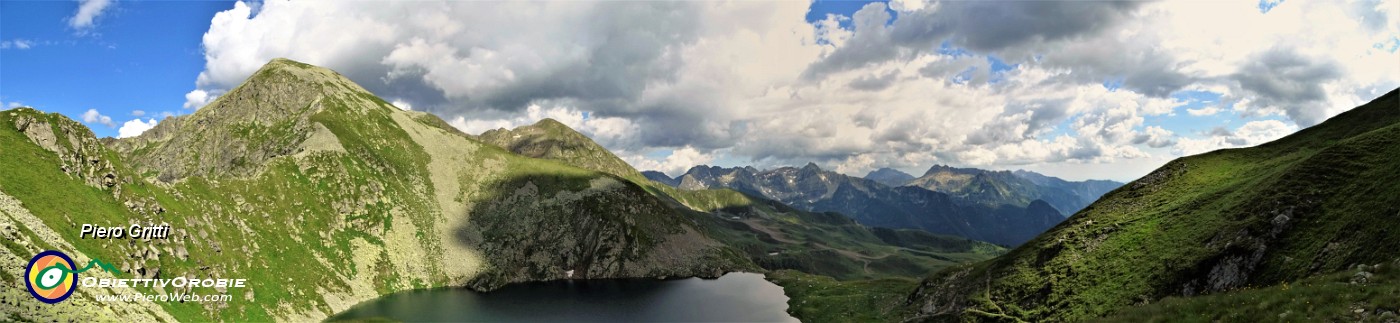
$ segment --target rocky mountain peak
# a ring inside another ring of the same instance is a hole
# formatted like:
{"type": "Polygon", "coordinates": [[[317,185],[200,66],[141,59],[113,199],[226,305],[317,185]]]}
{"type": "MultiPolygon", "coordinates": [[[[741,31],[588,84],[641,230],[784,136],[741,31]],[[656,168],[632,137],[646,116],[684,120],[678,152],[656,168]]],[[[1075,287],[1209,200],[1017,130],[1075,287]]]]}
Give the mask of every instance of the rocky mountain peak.
{"type": "Polygon", "coordinates": [[[274,59],[262,67],[241,84],[189,115],[164,120],[151,130],[137,137],[120,139],[110,143],[112,148],[130,157],[130,161],[140,168],[158,173],[161,181],[170,181],[193,175],[231,174],[237,176],[253,173],[267,160],[303,151],[302,143],[317,133],[329,140],[336,140],[329,130],[310,118],[327,109],[355,117],[373,109],[383,113],[393,113],[399,110],[333,70],[285,59],[274,59]]]}

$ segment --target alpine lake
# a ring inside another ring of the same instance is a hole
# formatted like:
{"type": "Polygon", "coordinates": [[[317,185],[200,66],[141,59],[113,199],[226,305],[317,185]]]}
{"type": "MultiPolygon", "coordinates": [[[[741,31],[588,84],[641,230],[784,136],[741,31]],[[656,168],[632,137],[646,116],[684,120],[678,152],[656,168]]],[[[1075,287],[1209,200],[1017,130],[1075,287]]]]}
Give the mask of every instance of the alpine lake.
{"type": "Polygon", "coordinates": [[[442,288],[408,291],[387,295],[355,306],[328,319],[332,321],[481,322],[797,322],[795,318],[786,313],[788,298],[780,287],[764,279],[761,273],[730,273],[716,279],[689,278],[668,280],[645,279],[568,280],[511,284],[491,292],[484,293],[462,288],[442,288]]]}

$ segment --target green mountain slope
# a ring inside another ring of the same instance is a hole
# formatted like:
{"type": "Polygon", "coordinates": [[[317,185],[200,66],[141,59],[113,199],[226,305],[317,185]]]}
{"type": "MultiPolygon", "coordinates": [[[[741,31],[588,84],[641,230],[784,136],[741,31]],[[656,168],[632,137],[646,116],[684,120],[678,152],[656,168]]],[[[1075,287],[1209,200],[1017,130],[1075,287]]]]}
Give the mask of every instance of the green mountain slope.
{"type": "MultiPolygon", "coordinates": [[[[994,260],[939,272],[925,281],[909,298],[919,319],[938,320],[980,319],[985,320],[1078,321],[1124,311],[1135,305],[1152,303],[1164,298],[1224,293],[1259,286],[1276,286],[1364,264],[1388,263],[1400,257],[1400,239],[1394,239],[1400,224],[1400,162],[1393,156],[1400,156],[1400,95],[1395,90],[1376,100],[1284,138],[1257,147],[1224,150],[1178,159],[1142,178],[1112,192],[1041,236],[994,260]]],[[[1319,308],[1344,308],[1353,305],[1341,302],[1309,305],[1319,308]]]]}
{"type": "MultiPolygon", "coordinates": [[[[58,249],[83,262],[97,257],[124,270],[120,277],[203,277],[246,278],[250,287],[238,289],[193,288],[196,294],[230,293],[236,301],[221,303],[93,303],[93,295],[107,290],[81,287],[70,300],[51,307],[25,295],[20,265],[3,266],[0,312],[20,321],[102,317],[126,317],[196,321],[316,320],[382,294],[414,288],[464,286],[485,290],[513,282],[574,278],[712,276],[731,270],[752,270],[757,268],[737,251],[705,235],[700,227],[640,186],[606,174],[547,160],[523,157],[466,137],[431,115],[397,109],[330,70],[285,60],[274,60],[229,93],[191,115],[169,119],[137,138],[100,142],[86,128],[59,115],[22,108],[0,112],[0,215],[6,242],[0,256],[17,265],[41,250],[58,249]],[[168,223],[174,231],[172,239],[149,241],[77,239],[77,225],[125,226],[134,223],[168,223]]],[[[143,287],[135,289],[147,294],[169,291],[143,287]]]]}

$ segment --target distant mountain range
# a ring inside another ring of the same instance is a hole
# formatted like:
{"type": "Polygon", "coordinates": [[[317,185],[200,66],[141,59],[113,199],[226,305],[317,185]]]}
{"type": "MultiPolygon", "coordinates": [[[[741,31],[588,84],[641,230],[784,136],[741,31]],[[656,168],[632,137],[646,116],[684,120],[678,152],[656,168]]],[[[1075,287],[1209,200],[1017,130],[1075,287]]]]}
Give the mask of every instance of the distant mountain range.
{"type": "Polygon", "coordinates": [[[683,190],[699,190],[717,188],[725,188],[781,202],[800,209],[819,212],[837,212],[848,216],[865,225],[881,227],[919,229],[935,233],[956,235],[1006,245],[1017,245],[1063,220],[1063,216],[1050,205],[1042,201],[1030,201],[1021,205],[973,203],[951,195],[917,187],[892,187],[869,179],[854,177],[820,169],[816,164],[809,164],[801,168],[787,167],[763,171],[752,167],[732,168],[696,166],[675,180],[657,172],[643,173],[654,181],[671,184],[683,190]]]}
{"type": "Polygon", "coordinates": [[[1024,206],[1035,200],[1043,200],[1067,216],[1076,213],[1109,191],[1120,187],[1122,183],[1104,180],[1094,180],[1073,182],[1028,171],[994,171],[971,168],[956,168],[936,164],[920,177],[907,181],[903,185],[914,186],[945,193],[971,201],[991,205],[1006,204],[1024,206]]]}

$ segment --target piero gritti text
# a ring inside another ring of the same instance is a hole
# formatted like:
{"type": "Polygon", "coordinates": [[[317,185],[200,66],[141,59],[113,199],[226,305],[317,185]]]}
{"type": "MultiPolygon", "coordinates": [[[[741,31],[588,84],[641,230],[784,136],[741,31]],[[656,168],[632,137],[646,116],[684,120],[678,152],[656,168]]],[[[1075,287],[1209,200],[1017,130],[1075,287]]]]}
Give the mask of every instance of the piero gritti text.
{"type": "Polygon", "coordinates": [[[118,226],[102,226],[91,224],[82,224],[80,231],[80,239],[86,239],[90,238],[95,239],[168,239],[171,232],[171,227],[166,222],[158,225],[152,224],[143,225],[139,224],[132,224],[126,227],[118,226]]]}

